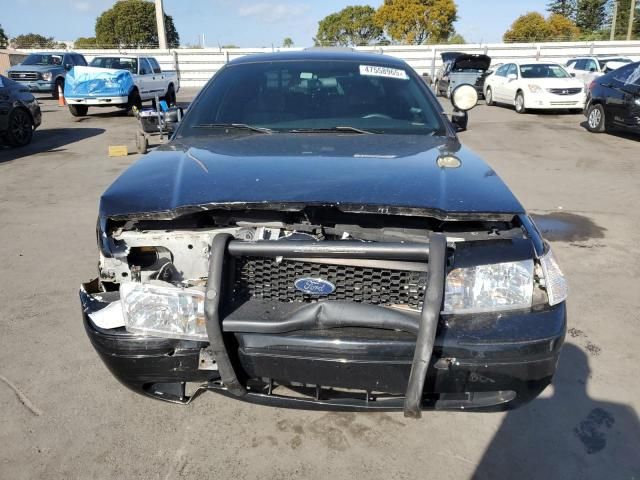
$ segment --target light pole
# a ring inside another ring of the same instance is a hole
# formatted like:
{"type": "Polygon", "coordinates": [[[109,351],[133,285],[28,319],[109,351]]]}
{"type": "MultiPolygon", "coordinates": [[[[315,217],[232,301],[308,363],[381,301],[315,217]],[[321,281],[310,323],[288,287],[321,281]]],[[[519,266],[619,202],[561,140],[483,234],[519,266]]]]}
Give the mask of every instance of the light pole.
{"type": "Polygon", "coordinates": [[[613,41],[615,40],[616,27],[617,21],[618,5],[618,1],[614,0],[611,31],[610,36],[610,40],[613,41]]]}
{"type": "Polygon", "coordinates": [[[158,35],[159,45],[159,49],[163,50],[167,50],[167,42],[165,24],[164,17],[163,0],[155,0],[156,18],[158,35]]]}
{"type": "Polygon", "coordinates": [[[629,22],[627,34],[627,40],[631,40],[632,38],[633,29],[635,17],[636,4],[636,0],[631,0],[631,8],[629,18],[629,22]]]}

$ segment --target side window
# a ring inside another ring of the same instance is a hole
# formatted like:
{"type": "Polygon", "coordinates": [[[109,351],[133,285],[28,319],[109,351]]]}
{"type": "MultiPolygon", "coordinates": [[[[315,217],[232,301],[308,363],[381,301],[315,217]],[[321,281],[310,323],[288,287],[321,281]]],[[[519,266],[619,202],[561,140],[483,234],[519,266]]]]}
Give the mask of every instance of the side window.
{"type": "Polygon", "coordinates": [[[596,61],[592,59],[588,59],[585,63],[585,70],[589,71],[594,72],[598,71],[598,67],[596,61]]]}
{"type": "Polygon", "coordinates": [[[62,61],[62,65],[64,66],[69,65],[73,66],[75,63],[72,58],[72,55],[70,54],[65,54],[62,61]]]}
{"type": "Polygon", "coordinates": [[[506,65],[500,66],[496,72],[496,76],[505,77],[506,77],[507,73],[508,68],[509,70],[509,66],[508,64],[506,65]]]}
{"type": "Polygon", "coordinates": [[[519,77],[518,73],[518,69],[516,65],[514,64],[510,64],[507,72],[507,76],[514,74],[517,76],[515,77],[519,77]]]}
{"type": "Polygon", "coordinates": [[[140,58],[139,63],[139,74],[142,75],[147,75],[152,73],[152,70],[147,61],[146,58],[140,58]]]}
{"type": "Polygon", "coordinates": [[[587,70],[586,66],[587,62],[587,60],[585,59],[578,59],[575,66],[575,70],[579,70],[583,71],[587,70]]]}
{"type": "Polygon", "coordinates": [[[567,68],[575,68],[575,67],[577,60],[571,60],[566,64],[567,68]]]}
{"type": "Polygon", "coordinates": [[[162,74],[161,69],[156,59],[151,57],[147,59],[148,60],[150,64],[154,74],[162,74]]]}
{"type": "Polygon", "coordinates": [[[81,66],[86,66],[87,64],[87,63],[83,56],[79,54],[75,54],[74,56],[75,64],[81,66]]]}
{"type": "Polygon", "coordinates": [[[628,85],[640,86],[640,63],[637,63],[626,66],[614,71],[612,75],[615,80],[628,85]]]}

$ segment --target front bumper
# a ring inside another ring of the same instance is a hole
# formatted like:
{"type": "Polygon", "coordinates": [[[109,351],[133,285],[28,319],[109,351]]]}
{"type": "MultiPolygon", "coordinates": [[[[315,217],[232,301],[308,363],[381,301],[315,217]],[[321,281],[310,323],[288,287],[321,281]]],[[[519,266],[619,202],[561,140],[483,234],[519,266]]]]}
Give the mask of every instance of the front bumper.
{"type": "Polygon", "coordinates": [[[581,110],[585,108],[586,100],[584,93],[576,95],[569,95],[565,96],[561,95],[543,94],[533,94],[525,95],[525,107],[528,109],[579,109],[581,110]]]}
{"type": "Polygon", "coordinates": [[[13,80],[28,88],[30,92],[41,93],[50,93],[54,91],[55,85],[55,81],[36,80],[26,81],[22,81],[18,79],[13,80]]]}
{"type": "Polygon", "coordinates": [[[123,106],[128,105],[128,96],[116,96],[114,97],[67,97],[66,100],[69,105],[83,105],[95,107],[123,106]]]}
{"type": "MultiPolygon", "coordinates": [[[[236,398],[253,403],[290,408],[342,411],[402,411],[416,343],[415,334],[384,330],[353,328],[296,331],[280,334],[225,332],[229,353],[238,376],[246,384],[247,394],[236,398]]],[[[420,406],[425,410],[461,410],[494,411],[513,409],[534,399],[552,381],[566,329],[566,310],[564,302],[556,307],[491,315],[441,316],[420,406]]],[[[86,285],[80,293],[85,329],[93,345],[108,368],[120,382],[138,393],[165,401],[187,403],[200,392],[210,390],[233,396],[221,383],[218,371],[200,370],[201,352],[209,343],[166,339],[134,335],[122,329],[100,330],[87,315],[107,305],[94,297],[96,283],[86,285]],[[188,381],[196,384],[195,393],[189,397],[185,391],[188,381]]]]}

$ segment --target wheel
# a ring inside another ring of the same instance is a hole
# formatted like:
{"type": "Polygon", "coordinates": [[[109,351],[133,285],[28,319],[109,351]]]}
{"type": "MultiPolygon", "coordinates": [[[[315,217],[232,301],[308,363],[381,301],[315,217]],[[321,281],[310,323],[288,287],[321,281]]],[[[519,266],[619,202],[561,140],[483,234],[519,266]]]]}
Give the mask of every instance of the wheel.
{"type": "Polygon", "coordinates": [[[522,92],[518,92],[515,99],[515,108],[517,113],[522,114],[526,113],[527,111],[525,105],[525,100],[524,95],[522,92]]]}
{"type": "Polygon", "coordinates": [[[148,141],[147,137],[143,133],[139,132],[136,135],[136,144],[137,150],[139,154],[146,154],[148,151],[148,141]]]}
{"type": "Polygon", "coordinates": [[[128,105],[128,110],[130,114],[135,116],[135,110],[141,110],[142,106],[142,100],[139,93],[137,89],[135,89],[129,94],[128,105]]]}
{"type": "Polygon", "coordinates": [[[485,101],[487,106],[494,106],[495,104],[495,102],[493,100],[492,91],[491,87],[488,87],[486,90],[485,97],[485,101]]]}
{"type": "Polygon", "coordinates": [[[88,106],[84,105],[68,105],[70,113],[75,117],[82,117],[87,115],[88,110],[88,106]]]}
{"type": "Polygon", "coordinates": [[[64,91],[64,79],[60,78],[61,79],[56,80],[52,94],[53,98],[57,100],[59,97],[59,93],[60,89],[63,93],[64,91]]]}
{"type": "Polygon", "coordinates": [[[6,135],[8,142],[11,146],[18,147],[24,146],[30,143],[33,135],[33,122],[29,114],[23,108],[17,108],[12,111],[9,117],[6,135]]]}
{"type": "Polygon", "coordinates": [[[587,126],[588,130],[594,133],[602,133],[606,132],[607,128],[606,123],[606,116],[605,111],[603,106],[599,104],[591,104],[588,110],[587,117],[587,126]]]}
{"type": "Polygon", "coordinates": [[[168,88],[167,92],[164,98],[164,99],[169,107],[176,104],[176,96],[175,89],[173,85],[174,84],[170,84],[168,88]]]}

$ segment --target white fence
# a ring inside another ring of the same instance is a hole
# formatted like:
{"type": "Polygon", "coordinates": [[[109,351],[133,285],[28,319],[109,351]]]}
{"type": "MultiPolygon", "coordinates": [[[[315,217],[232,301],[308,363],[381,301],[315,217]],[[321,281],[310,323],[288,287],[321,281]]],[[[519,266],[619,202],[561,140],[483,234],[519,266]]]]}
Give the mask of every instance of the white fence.
{"type": "MultiPolygon", "coordinates": [[[[640,61],[640,41],[617,41],[615,42],[577,42],[514,44],[484,44],[360,47],[356,50],[389,55],[403,59],[419,73],[433,73],[441,64],[440,53],[448,51],[459,51],[467,53],[482,53],[491,56],[494,64],[520,59],[534,58],[563,63],[572,57],[586,55],[623,55],[640,61]]],[[[180,49],[161,51],[156,49],[148,50],[78,50],[89,60],[99,54],[142,54],[156,57],[163,69],[179,71],[182,87],[202,87],[226,62],[245,55],[278,51],[293,51],[302,49],[266,48],[245,49],[180,49]]]]}

